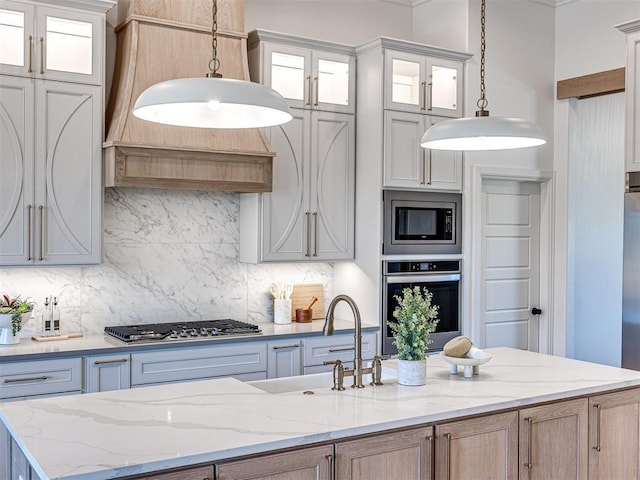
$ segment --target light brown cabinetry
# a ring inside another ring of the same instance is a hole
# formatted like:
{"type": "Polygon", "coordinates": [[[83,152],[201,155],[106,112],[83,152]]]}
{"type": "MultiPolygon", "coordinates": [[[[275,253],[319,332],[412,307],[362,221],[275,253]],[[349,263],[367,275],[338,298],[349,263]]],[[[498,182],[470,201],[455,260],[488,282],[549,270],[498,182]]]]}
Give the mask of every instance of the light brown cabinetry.
{"type": "Polygon", "coordinates": [[[333,478],[333,464],[334,458],[333,445],[329,445],[262,457],[225,463],[217,465],[217,480],[255,480],[259,479],[278,480],[327,480],[333,478]]]}
{"type": "Polygon", "coordinates": [[[136,480],[213,480],[214,477],[213,466],[205,466],[203,467],[199,467],[167,473],[160,473],[148,475],[149,476],[136,477],[136,480]]]}
{"type": "Polygon", "coordinates": [[[420,428],[379,435],[369,438],[339,443],[336,446],[336,478],[343,480],[385,480],[393,478],[407,480],[426,480],[430,478],[432,469],[433,427],[420,428]]]}
{"type": "Polygon", "coordinates": [[[565,480],[578,479],[587,479],[588,471],[588,399],[579,399],[520,410],[519,415],[519,449],[520,479],[526,480],[547,479],[556,478],[565,480]]]}
{"type": "Polygon", "coordinates": [[[470,479],[479,480],[518,479],[518,412],[509,412],[503,414],[491,415],[473,419],[436,426],[435,479],[470,479]]]}
{"type": "Polygon", "coordinates": [[[640,417],[640,389],[626,391],[596,396],[589,398],[589,479],[639,479],[640,417]]]}

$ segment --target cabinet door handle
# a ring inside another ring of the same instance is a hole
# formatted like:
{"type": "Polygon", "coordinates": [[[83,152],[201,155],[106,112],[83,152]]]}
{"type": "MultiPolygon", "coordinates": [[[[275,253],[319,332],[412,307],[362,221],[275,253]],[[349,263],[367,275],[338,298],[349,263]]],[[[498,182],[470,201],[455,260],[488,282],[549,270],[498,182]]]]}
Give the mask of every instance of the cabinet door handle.
{"type": "Polygon", "coordinates": [[[527,456],[527,462],[523,464],[529,471],[529,475],[532,468],[532,428],[533,424],[532,421],[532,417],[526,417],[525,420],[528,425],[528,433],[527,456]]]}
{"type": "Polygon", "coordinates": [[[272,346],[273,350],[288,349],[298,348],[301,346],[298,344],[290,344],[292,345],[276,346],[272,346]]]}
{"type": "Polygon", "coordinates": [[[124,363],[128,362],[128,359],[124,358],[123,359],[105,360],[98,360],[94,361],[94,365],[114,364],[119,363],[124,363]]]}
{"type": "Polygon", "coordinates": [[[40,36],[40,74],[44,74],[44,57],[45,53],[44,46],[44,38],[40,36]]]}
{"type": "Polygon", "coordinates": [[[44,381],[50,378],[52,378],[48,376],[40,376],[36,377],[19,378],[15,379],[6,379],[4,380],[4,384],[16,383],[25,382],[40,381],[44,381]]]}
{"type": "Polygon", "coordinates": [[[434,475],[433,454],[433,437],[434,436],[430,435],[426,437],[428,444],[427,456],[428,455],[429,455],[431,459],[431,467],[429,471],[429,479],[432,480],[434,479],[434,475]]]}
{"type": "Polygon", "coordinates": [[[356,349],[353,347],[345,347],[343,348],[331,348],[327,351],[329,351],[329,353],[341,352],[352,351],[356,349]]]}
{"type": "Polygon", "coordinates": [[[39,206],[40,218],[40,244],[39,261],[43,261],[44,243],[44,206],[40,205],[42,206],[39,206]]]}
{"type": "Polygon", "coordinates": [[[314,230],[315,234],[314,243],[314,251],[313,256],[316,257],[318,256],[319,233],[318,228],[318,216],[317,212],[313,212],[314,224],[314,230]]]}
{"type": "Polygon", "coordinates": [[[601,412],[601,404],[596,404],[595,403],[594,408],[596,408],[596,445],[592,447],[592,448],[598,452],[602,451],[601,450],[600,439],[600,434],[601,412]]]}
{"type": "Polygon", "coordinates": [[[312,87],[311,78],[312,78],[310,75],[306,77],[307,83],[307,99],[305,103],[308,106],[312,105],[311,104],[311,97],[312,87]]]}
{"type": "Polygon", "coordinates": [[[28,242],[27,249],[28,247],[28,253],[27,260],[30,261],[32,260],[32,225],[33,217],[32,219],[33,213],[32,215],[33,208],[31,204],[29,204],[28,206],[27,204],[28,220],[28,234],[27,238],[28,242]]]}
{"type": "Polygon", "coordinates": [[[334,460],[333,455],[326,455],[325,457],[328,463],[329,476],[329,480],[334,480],[335,476],[334,475],[334,460]]]}
{"type": "Polygon", "coordinates": [[[431,185],[432,183],[432,151],[433,150],[429,149],[427,154],[428,156],[428,166],[428,170],[427,185],[431,185]]]}
{"type": "Polygon", "coordinates": [[[420,102],[420,108],[421,110],[425,110],[426,108],[426,81],[422,81],[424,82],[421,82],[422,98],[420,102]]]}
{"type": "Polygon", "coordinates": [[[447,477],[446,475],[447,480],[451,480],[451,435],[450,433],[446,433],[443,435],[446,440],[447,460],[447,477]]]}
{"type": "Polygon", "coordinates": [[[306,250],[305,257],[310,257],[311,244],[311,229],[310,216],[310,212],[306,212],[305,214],[307,235],[306,244],[306,250]]]}
{"type": "Polygon", "coordinates": [[[428,84],[428,96],[427,111],[431,111],[433,107],[432,103],[433,91],[433,80],[431,80],[428,84]]]}
{"type": "Polygon", "coordinates": [[[421,163],[422,168],[420,178],[420,183],[421,185],[425,185],[426,181],[426,168],[425,149],[422,149],[421,153],[422,159],[421,157],[422,162],[421,163]]]}
{"type": "Polygon", "coordinates": [[[32,53],[33,47],[33,36],[29,34],[28,39],[28,73],[32,73],[33,71],[32,65],[32,61],[33,51],[32,53]]]}
{"type": "Polygon", "coordinates": [[[314,106],[318,106],[319,104],[319,99],[318,101],[319,93],[319,78],[317,75],[315,78],[314,76],[315,88],[315,99],[314,106]]]}

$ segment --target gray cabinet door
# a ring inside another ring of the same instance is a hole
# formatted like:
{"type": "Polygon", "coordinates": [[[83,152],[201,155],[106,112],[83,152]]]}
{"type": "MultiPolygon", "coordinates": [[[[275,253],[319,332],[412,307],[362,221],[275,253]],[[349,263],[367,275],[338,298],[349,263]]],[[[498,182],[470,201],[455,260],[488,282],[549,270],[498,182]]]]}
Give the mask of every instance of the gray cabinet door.
{"type": "Polygon", "coordinates": [[[85,357],[85,393],[99,392],[124,389],[130,388],[131,380],[131,367],[130,354],[113,354],[107,355],[85,357]]]}
{"type": "Polygon", "coordinates": [[[267,378],[280,378],[300,375],[302,373],[301,364],[301,340],[297,339],[288,339],[284,340],[267,342],[267,378]]]}
{"type": "Polygon", "coordinates": [[[33,254],[30,243],[33,225],[28,222],[33,217],[34,179],[34,80],[0,75],[0,171],[0,234],[0,265],[23,265],[32,263],[33,254]]]}
{"type": "Polygon", "coordinates": [[[35,252],[36,264],[82,264],[101,263],[101,214],[102,192],[101,185],[102,101],[101,87],[48,81],[38,81],[36,87],[37,132],[36,149],[36,173],[35,252]]]}

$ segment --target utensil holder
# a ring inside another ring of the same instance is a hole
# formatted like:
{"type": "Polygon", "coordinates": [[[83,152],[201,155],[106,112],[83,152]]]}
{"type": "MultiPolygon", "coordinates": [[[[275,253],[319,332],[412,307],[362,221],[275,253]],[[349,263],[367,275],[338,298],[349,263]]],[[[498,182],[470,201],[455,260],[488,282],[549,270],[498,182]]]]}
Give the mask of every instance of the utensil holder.
{"type": "Polygon", "coordinates": [[[296,322],[301,323],[307,323],[312,322],[313,314],[313,310],[311,309],[297,308],[296,311],[296,322]]]}
{"type": "Polygon", "coordinates": [[[290,299],[274,299],[273,317],[275,324],[291,324],[291,313],[292,303],[290,299]]]}

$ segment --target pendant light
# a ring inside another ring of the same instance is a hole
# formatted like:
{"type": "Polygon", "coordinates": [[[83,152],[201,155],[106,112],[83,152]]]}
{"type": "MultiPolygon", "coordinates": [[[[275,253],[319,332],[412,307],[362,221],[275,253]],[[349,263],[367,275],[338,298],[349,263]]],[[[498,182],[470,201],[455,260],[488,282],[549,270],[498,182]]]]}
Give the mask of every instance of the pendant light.
{"type": "Polygon", "coordinates": [[[490,117],[487,109],[488,103],[486,98],[485,77],[485,51],[486,47],[485,24],[485,15],[486,9],[485,0],[481,2],[481,49],[480,84],[481,96],[477,102],[478,110],[475,117],[457,119],[440,122],[427,129],[422,138],[420,145],[425,148],[437,150],[464,150],[468,151],[513,149],[537,146],[547,143],[544,135],[538,126],[532,122],[517,118],[497,117],[490,117]]]}
{"type": "Polygon", "coordinates": [[[183,78],[160,82],[144,90],[138,98],[133,109],[134,116],[152,122],[178,126],[209,128],[255,128],[279,125],[288,122],[293,118],[286,102],[282,96],[272,89],[261,84],[235,79],[224,79],[218,71],[220,64],[217,54],[217,0],[212,0],[212,58],[209,63],[209,71],[204,78],[183,78]]]}

